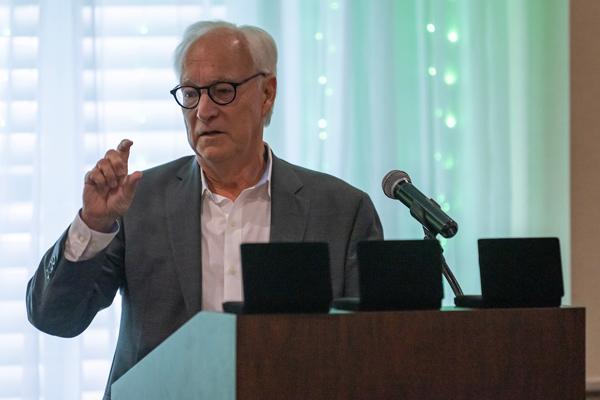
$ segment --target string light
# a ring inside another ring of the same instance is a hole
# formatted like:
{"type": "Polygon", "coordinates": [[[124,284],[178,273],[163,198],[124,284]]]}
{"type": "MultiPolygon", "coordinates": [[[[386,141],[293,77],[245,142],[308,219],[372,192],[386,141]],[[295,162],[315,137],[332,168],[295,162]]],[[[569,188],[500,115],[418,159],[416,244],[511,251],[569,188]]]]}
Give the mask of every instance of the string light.
{"type": "Polygon", "coordinates": [[[149,29],[148,26],[144,25],[141,25],[138,30],[141,35],[147,35],[149,33],[149,29]]]}
{"type": "Polygon", "coordinates": [[[452,170],[455,164],[454,158],[451,156],[450,156],[446,158],[446,159],[443,166],[445,170],[452,170]]]}
{"type": "Polygon", "coordinates": [[[455,73],[450,71],[448,72],[446,72],[444,76],[444,82],[448,85],[450,86],[455,84],[457,80],[457,77],[455,73]]]}
{"type": "Polygon", "coordinates": [[[458,40],[458,34],[455,30],[451,30],[453,31],[448,32],[447,37],[448,41],[449,41],[452,43],[456,43],[458,40]]]}
{"type": "MultiPolygon", "coordinates": [[[[443,122],[446,128],[451,129],[457,128],[458,120],[458,116],[452,112],[446,110],[453,109],[455,104],[454,100],[454,94],[448,89],[442,103],[434,104],[433,113],[436,118],[443,122]]],[[[457,84],[459,75],[457,70],[446,63],[447,64],[430,65],[427,70],[428,75],[432,77],[441,75],[446,86],[453,86],[457,84]]],[[[441,168],[449,173],[455,166],[455,158],[442,143],[442,147],[435,151],[433,155],[437,168],[441,168]]],[[[434,22],[426,23],[426,30],[429,34],[433,34],[440,27],[440,33],[445,32],[445,37],[450,45],[445,45],[450,48],[459,41],[459,33],[455,26],[448,29],[441,27],[443,26],[436,27],[434,22]]],[[[449,212],[451,208],[450,200],[445,193],[437,193],[436,197],[436,201],[444,212],[449,212]]],[[[443,248],[446,248],[448,242],[445,238],[441,238],[440,243],[443,248]]],[[[430,85],[438,85],[438,80],[430,82],[430,85]]],[[[443,143],[449,139],[441,138],[443,143]]],[[[452,61],[451,58],[446,61],[452,61]]],[[[439,188],[444,190],[443,186],[439,188]]]]}
{"type": "Polygon", "coordinates": [[[448,114],[445,119],[445,123],[447,127],[452,129],[453,128],[455,127],[457,123],[456,118],[453,114],[448,114]]]}
{"type": "MultiPolygon", "coordinates": [[[[317,125],[318,129],[317,134],[318,140],[323,143],[319,147],[323,149],[327,146],[324,142],[329,138],[326,129],[328,125],[326,117],[327,115],[327,100],[324,98],[331,96],[332,92],[331,88],[327,86],[328,82],[327,69],[327,61],[321,58],[321,61],[317,67],[322,73],[317,76],[316,82],[318,85],[319,91],[323,97],[320,113],[321,111],[323,117],[317,120],[317,125]]],[[[314,38],[318,44],[318,53],[329,56],[335,52],[335,46],[331,42],[330,38],[328,35],[326,42],[324,33],[325,27],[321,26],[314,34],[314,38]]],[[[328,8],[333,12],[337,11],[340,5],[337,0],[328,2],[328,8]]],[[[321,168],[326,168],[324,157],[319,156],[319,164],[321,168]]]]}

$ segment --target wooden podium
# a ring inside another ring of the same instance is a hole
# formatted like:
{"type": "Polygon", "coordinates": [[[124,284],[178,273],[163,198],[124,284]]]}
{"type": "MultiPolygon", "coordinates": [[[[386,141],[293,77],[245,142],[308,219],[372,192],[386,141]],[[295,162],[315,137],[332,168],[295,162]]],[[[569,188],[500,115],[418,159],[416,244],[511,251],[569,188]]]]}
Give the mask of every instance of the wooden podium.
{"type": "Polygon", "coordinates": [[[441,399],[581,400],[585,398],[585,310],[581,308],[512,309],[468,310],[451,308],[438,311],[383,312],[318,315],[255,315],[241,316],[205,312],[199,313],[112,385],[112,400],[223,399],[441,399]]]}

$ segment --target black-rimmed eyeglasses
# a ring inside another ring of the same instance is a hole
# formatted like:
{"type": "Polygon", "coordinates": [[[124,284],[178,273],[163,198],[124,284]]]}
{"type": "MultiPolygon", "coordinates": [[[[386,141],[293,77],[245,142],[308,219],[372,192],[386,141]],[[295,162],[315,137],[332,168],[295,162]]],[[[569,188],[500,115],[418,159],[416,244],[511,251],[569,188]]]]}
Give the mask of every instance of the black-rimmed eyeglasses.
{"type": "Polygon", "coordinates": [[[187,109],[193,109],[198,106],[200,99],[202,90],[206,88],[209,98],[218,105],[226,105],[234,101],[235,97],[236,97],[237,87],[259,76],[266,76],[266,73],[260,72],[245,79],[239,82],[216,82],[210,85],[201,87],[189,85],[179,85],[174,88],[170,92],[181,107],[187,109]]]}

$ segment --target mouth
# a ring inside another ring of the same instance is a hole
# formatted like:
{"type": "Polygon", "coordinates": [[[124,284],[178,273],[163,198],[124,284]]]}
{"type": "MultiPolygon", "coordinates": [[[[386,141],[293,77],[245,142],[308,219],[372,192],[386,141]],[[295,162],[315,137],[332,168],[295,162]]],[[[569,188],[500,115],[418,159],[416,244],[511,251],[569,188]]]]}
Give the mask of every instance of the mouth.
{"type": "Polygon", "coordinates": [[[212,137],[220,135],[224,133],[224,132],[216,130],[211,130],[209,131],[201,131],[200,134],[201,137],[212,137]]]}

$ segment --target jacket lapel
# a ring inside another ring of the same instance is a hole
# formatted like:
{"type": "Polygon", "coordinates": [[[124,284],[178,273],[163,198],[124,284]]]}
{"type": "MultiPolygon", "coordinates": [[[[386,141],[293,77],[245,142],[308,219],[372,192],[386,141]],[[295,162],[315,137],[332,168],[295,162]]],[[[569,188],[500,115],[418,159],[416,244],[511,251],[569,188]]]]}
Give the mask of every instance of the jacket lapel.
{"type": "MultiPolygon", "coordinates": [[[[201,240],[201,184],[200,169],[193,157],[190,162],[184,164],[171,183],[166,195],[167,229],[177,275],[181,287],[189,318],[201,310],[202,289],[201,240]]],[[[271,181],[271,219],[270,242],[295,242],[302,241],[304,237],[310,201],[301,195],[303,184],[289,164],[279,159],[273,155],[273,163],[271,181]]]]}
{"type": "Polygon", "coordinates": [[[175,263],[175,268],[182,291],[189,317],[197,313],[201,308],[202,289],[201,278],[201,184],[200,169],[192,156],[191,162],[185,163],[171,182],[171,187],[167,190],[166,205],[168,234],[175,263]]]}
{"type": "Polygon", "coordinates": [[[289,164],[279,159],[273,155],[273,160],[271,180],[271,219],[270,242],[295,242],[302,241],[304,237],[310,201],[301,195],[301,190],[303,186],[302,182],[289,164]]]}

